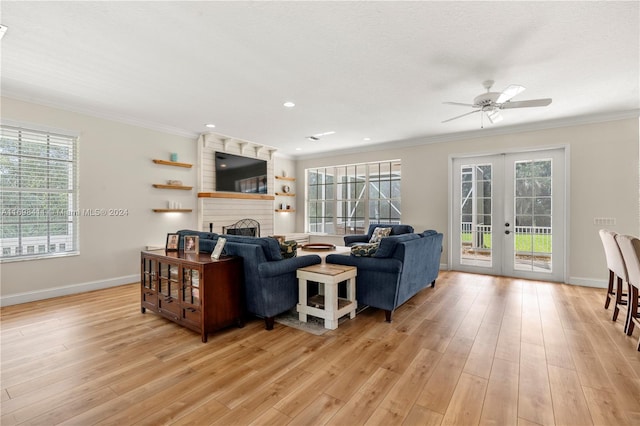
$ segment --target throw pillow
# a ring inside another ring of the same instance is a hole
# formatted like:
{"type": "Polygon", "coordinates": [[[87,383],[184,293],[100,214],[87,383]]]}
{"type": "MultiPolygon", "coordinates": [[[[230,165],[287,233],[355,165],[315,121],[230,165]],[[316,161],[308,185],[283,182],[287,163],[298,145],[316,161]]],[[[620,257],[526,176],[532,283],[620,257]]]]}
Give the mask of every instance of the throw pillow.
{"type": "Polygon", "coordinates": [[[371,243],[367,244],[362,244],[351,247],[351,254],[355,256],[362,257],[369,257],[373,256],[379,247],[379,243],[371,243]]]}
{"type": "Polygon", "coordinates": [[[376,227],[372,234],[372,238],[371,236],[369,243],[375,243],[380,242],[381,239],[390,235],[391,231],[392,228],[386,228],[376,227]]]}
{"type": "Polygon", "coordinates": [[[296,257],[297,255],[297,242],[295,241],[289,240],[291,241],[285,241],[280,243],[280,248],[282,257],[286,259],[289,258],[296,257]]]}

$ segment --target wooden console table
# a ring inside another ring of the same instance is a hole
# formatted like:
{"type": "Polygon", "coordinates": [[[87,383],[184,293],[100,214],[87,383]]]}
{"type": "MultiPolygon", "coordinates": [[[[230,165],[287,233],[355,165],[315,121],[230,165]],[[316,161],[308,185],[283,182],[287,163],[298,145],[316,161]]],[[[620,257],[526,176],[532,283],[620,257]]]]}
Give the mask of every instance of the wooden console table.
{"type": "Polygon", "coordinates": [[[165,250],[141,252],[141,312],[144,313],[148,309],[176,323],[200,333],[202,342],[206,342],[208,333],[234,324],[240,327],[244,326],[243,313],[243,296],[242,292],[243,282],[242,259],[238,257],[228,256],[215,260],[211,259],[210,254],[186,254],[182,252],[165,252],[165,250]]]}

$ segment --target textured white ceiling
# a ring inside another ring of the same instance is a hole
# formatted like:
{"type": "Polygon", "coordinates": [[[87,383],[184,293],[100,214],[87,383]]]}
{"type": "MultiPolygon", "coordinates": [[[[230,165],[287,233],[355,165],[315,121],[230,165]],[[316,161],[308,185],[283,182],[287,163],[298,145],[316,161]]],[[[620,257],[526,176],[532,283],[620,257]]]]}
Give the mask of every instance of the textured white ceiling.
{"type": "Polygon", "coordinates": [[[279,148],[279,152],[296,156],[420,137],[435,139],[480,129],[479,114],[442,124],[443,120],[468,111],[464,107],[441,104],[445,101],[470,102],[483,91],[482,80],[493,79],[498,91],[510,84],[521,84],[528,89],[513,100],[553,97],[550,107],[503,111],[504,121],[489,127],[529,126],[557,120],[629,113],[640,108],[640,21],[639,2],[121,2],[2,2],[0,23],[10,27],[2,42],[1,84],[2,94],[162,129],[194,134],[205,132],[204,123],[216,123],[215,132],[279,148]],[[337,132],[316,142],[306,141],[305,136],[331,131],[337,132]],[[281,106],[287,100],[297,103],[293,110],[281,106]]]}

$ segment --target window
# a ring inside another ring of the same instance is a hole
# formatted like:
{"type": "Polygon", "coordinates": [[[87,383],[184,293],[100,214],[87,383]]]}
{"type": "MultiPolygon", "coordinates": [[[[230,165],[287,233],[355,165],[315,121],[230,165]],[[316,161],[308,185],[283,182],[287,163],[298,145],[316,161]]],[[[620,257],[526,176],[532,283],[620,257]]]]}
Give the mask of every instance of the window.
{"type": "Polygon", "coordinates": [[[1,192],[0,245],[2,249],[0,260],[31,258],[77,253],[78,247],[77,180],[77,138],[75,137],[3,125],[0,129],[0,186],[1,192]]]}
{"type": "Polygon", "coordinates": [[[370,223],[400,223],[401,215],[401,160],[393,160],[384,162],[316,168],[306,170],[306,181],[307,185],[306,200],[307,212],[307,232],[320,232],[338,235],[357,234],[365,233],[370,223]]]}

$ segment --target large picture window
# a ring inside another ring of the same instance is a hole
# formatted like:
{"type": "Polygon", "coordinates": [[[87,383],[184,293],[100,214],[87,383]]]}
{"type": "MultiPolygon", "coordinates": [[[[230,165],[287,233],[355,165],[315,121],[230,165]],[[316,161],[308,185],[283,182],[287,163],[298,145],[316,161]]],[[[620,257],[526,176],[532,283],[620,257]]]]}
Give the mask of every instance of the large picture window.
{"type": "Polygon", "coordinates": [[[1,210],[0,225],[0,260],[18,259],[53,256],[76,253],[78,249],[77,172],[77,137],[69,136],[3,125],[0,129],[0,206],[1,210]]]}
{"type": "Polygon", "coordinates": [[[308,232],[318,232],[338,235],[359,234],[365,233],[370,223],[401,223],[401,164],[400,159],[382,162],[306,169],[306,227],[308,232]]]}

